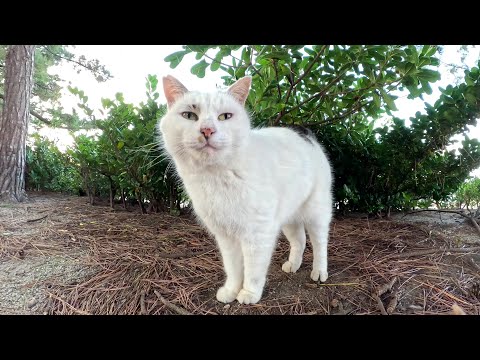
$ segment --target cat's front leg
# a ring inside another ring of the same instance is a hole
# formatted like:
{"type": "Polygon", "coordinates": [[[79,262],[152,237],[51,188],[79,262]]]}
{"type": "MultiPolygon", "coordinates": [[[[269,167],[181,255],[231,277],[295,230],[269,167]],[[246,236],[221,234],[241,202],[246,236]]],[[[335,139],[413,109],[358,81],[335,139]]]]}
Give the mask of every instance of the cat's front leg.
{"type": "Polygon", "coordinates": [[[275,245],[276,237],[277,233],[270,233],[268,234],[257,234],[253,239],[242,242],[242,248],[244,264],[244,276],[243,287],[238,294],[236,298],[239,303],[244,304],[253,304],[258,302],[262,295],[269,266],[275,245]]]}
{"type": "Polygon", "coordinates": [[[234,240],[218,236],[216,236],[217,244],[220,250],[224,268],[226,275],[226,280],[223,286],[218,289],[216,296],[217,300],[223,303],[228,303],[234,301],[242,287],[243,281],[243,256],[239,242],[234,240]]]}

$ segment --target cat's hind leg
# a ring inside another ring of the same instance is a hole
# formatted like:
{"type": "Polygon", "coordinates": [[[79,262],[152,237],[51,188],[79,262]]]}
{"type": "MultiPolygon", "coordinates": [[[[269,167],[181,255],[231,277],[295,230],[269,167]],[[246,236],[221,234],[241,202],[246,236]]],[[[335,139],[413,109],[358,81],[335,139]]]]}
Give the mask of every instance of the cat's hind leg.
{"type": "Polygon", "coordinates": [[[312,246],[313,252],[313,268],[311,274],[311,279],[316,281],[320,278],[320,282],[325,282],[328,277],[328,258],[328,240],[330,223],[332,218],[333,209],[331,205],[331,195],[323,193],[317,200],[313,199],[309,204],[308,219],[305,224],[312,246]]]}
{"type": "Polygon", "coordinates": [[[304,250],[306,245],[306,238],[305,229],[303,223],[295,223],[293,224],[289,224],[282,227],[282,232],[284,233],[290,244],[290,252],[288,260],[282,266],[282,270],[287,273],[294,273],[298,270],[302,263],[304,250]]]}

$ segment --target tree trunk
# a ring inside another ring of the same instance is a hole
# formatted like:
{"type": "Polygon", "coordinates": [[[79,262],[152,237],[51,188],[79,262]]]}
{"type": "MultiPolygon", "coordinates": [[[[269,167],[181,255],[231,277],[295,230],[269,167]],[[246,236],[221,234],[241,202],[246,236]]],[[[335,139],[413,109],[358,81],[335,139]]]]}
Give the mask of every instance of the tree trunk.
{"type": "Polygon", "coordinates": [[[121,197],[123,208],[126,209],[125,195],[125,191],[122,187],[121,192],[121,197]]]}
{"type": "Polygon", "coordinates": [[[5,96],[0,124],[0,200],[5,200],[19,202],[27,199],[25,188],[26,138],[28,131],[30,100],[33,82],[33,65],[35,45],[10,45],[7,51],[5,65],[5,81],[4,86],[5,96]]]}
{"type": "Polygon", "coordinates": [[[136,196],[138,204],[140,205],[142,215],[143,214],[147,214],[147,212],[144,205],[142,200],[142,196],[140,192],[141,191],[135,191],[136,196]]]}
{"type": "Polygon", "coordinates": [[[113,210],[114,208],[114,199],[116,191],[114,185],[113,178],[112,180],[111,176],[108,176],[110,187],[109,197],[110,201],[110,206],[113,210]]]}
{"type": "Polygon", "coordinates": [[[175,207],[175,202],[174,187],[174,183],[172,182],[170,183],[169,200],[169,210],[171,214],[174,211],[175,207]]]}
{"type": "Polygon", "coordinates": [[[93,182],[91,189],[90,190],[91,196],[90,201],[90,205],[95,205],[96,186],[95,185],[93,182]]]}

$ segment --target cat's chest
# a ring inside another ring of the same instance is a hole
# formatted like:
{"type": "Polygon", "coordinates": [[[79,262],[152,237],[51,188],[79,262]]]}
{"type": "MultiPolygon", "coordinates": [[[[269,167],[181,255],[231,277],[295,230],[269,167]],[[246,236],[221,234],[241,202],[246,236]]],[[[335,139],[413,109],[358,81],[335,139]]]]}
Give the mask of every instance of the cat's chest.
{"type": "Polygon", "coordinates": [[[184,183],[191,199],[196,213],[205,223],[212,230],[224,230],[238,227],[244,223],[250,201],[251,193],[245,179],[238,172],[230,171],[220,174],[190,176],[184,179],[184,183]]]}

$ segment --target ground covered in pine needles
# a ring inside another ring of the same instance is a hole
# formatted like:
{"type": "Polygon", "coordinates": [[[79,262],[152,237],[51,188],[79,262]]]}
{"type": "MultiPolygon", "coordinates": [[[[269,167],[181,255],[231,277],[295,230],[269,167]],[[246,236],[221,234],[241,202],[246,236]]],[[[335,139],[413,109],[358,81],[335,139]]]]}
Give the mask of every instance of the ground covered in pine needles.
{"type": "MultiPolygon", "coordinates": [[[[303,263],[297,274],[287,274],[281,271],[281,265],[288,257],[288,242],[281,236],[274,255],[261,302],[255,305],[223,304],[215,300],[216,289],[222,284],[224,277],[220,256],[213,240],[191,217],[177,217],[166,214],[140,214],[137,209],[123,210],[120,205],[113,211],[105,204],[90,206],[86,198],[53,194],[30,193],[30,202],[19,204],[0,204],[0,314],[289,314],[449,314],[453,311],[480,315],[480,238],[472,227],[457,214],[441,214],[455,220],[442,224],[427,221],[415,222],[406,220],[418,215],[396,216],[393,220],[375,219],[359,216],[334,219],[331,226],[329,249],[329,280],[323,284],[310,280],[312,253],[308,241],[303,263]]],[[[436,219],[440,215],[433,213],[428,216],[436,219]]]]}

